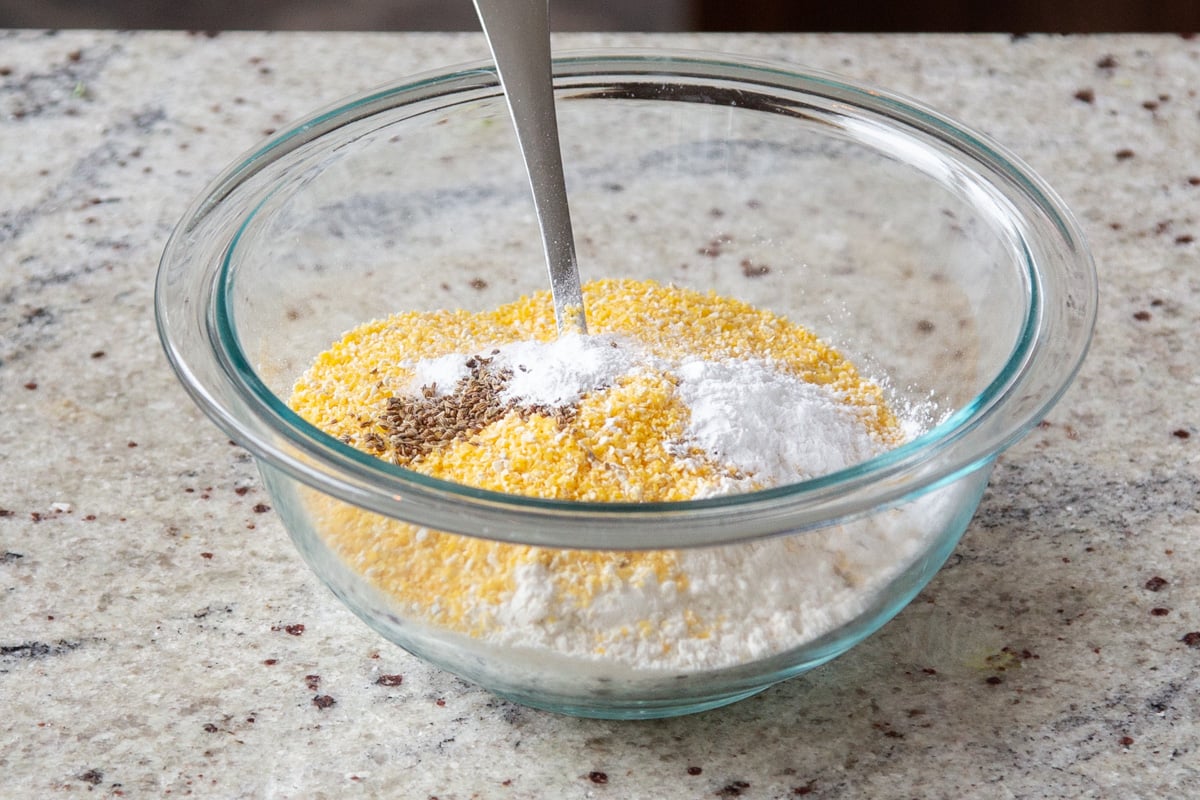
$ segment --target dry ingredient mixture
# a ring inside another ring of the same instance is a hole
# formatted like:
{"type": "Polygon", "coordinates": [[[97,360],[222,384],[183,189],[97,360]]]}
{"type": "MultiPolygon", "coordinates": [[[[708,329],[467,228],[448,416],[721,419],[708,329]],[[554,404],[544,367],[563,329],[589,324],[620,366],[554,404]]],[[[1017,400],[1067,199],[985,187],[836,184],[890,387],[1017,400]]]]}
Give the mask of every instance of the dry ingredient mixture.
{"type": "MultiPolygon", "coordinates": [[[[488,312],[409,312],[359,326],[321,355],[296,385],[290,404],[301,416],[359,449],[424,474],[498,492],[581,501],[677,501],[765,488],[818,476],[866,459],[906,439],[906,427],[887,405],[882,389],[805,328],[734,299],[643,281],[596,281],[584,286],[590,334],[556,337],[550,293],[538,293],[488,312]]],[[[333,502],[324,511],[327,541],[351,567],[400,605],[405,617],[493,644],[542,650],[632,669],[706,669],[739,664],[794,647],[854,617],[879,586],[919,550],[925,531],[883,519],[843,531],[707,549],[619,553],[552,549],[492,542],[420,528],[333,502]]]]}

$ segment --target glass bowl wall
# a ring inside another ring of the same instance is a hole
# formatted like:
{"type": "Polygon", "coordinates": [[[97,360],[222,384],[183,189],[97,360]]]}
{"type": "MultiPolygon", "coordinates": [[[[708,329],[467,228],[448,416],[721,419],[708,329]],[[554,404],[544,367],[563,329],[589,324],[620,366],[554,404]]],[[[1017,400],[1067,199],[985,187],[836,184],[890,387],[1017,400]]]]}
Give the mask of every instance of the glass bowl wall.
{"type": "Polygon", "coordinates": [[[894,406],[927,423],[924,435],[867,463],[816,480],[753,494],[676,504],[614,505],[551,502],[499,495],[420,476],[364,455],[307,425],[286,406],[293,382],[319,352],[361,322],[406,310],[488,309],[546,287],[547,280],[526,180],[495,74],[482,66],[453,70],[395,84],[323,111],[269,141],[218,178],[180,224],[165,252],[156,295],[160,332],[181,381],[215,421],[256,455],[278,510],[305,559],[341,599],[385,636],[423,657],[520,701],[572,713],[606,716],[659,716],[721,705],[835,657],[894,615],[934,575],[974,513],[995,455],[1035,424],[1068,384],[1085,352],[1095,312],[1095,273],[1072,218],[1052,192],[1015,159],[982,137],[916,104],[827,75],[723,58],[624,53],[572,56],[555,63],[559,120],[582,277],[650,279],[741,299],[805,324],[873,376],[885,376],[894,406]],[[692,671],[638,671],[527,648],[497,647],[421,624],[328,547],[329,529],[350,514],[377,526],[409,525],[521,545],[602,550],[836,545],[896,546],[894,565],[875,568],[871,589],[829,599],[812,636],[752,660],[692,671]]]}

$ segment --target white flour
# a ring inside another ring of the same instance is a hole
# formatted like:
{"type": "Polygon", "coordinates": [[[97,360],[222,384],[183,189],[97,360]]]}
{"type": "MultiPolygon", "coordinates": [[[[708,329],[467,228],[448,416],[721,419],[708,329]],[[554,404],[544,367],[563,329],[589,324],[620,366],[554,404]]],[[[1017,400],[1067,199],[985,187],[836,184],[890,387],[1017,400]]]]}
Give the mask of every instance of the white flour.
{"type": "MultiPolygon", "coordinates": [[[[666,577],[649,567],[628,576],[602,575],[602,587],[581,597],[557,583],[555,574],[542,561],[523,562],[510,571],[514,589],[497,604],[479,602],[471,611],[482,632],[471,645],[504,647],[507,659],[515,652],[529,652],[531,669],[540,670],[548,654],[582,660],[612,675],[625,670],[686,671],[731,667],[790,650],[854,619],[878,599],[879,590],[923,552],[941,525],[932,524],[948,505],[935,493],[902,509],[810,533],[722,547],[677,551],[666,577]]],[[[571,337],[548,343],[521,343],[501,347],[489,355],[494,365],[512,370],[507,398],[533,405],[562,406],[639,370],[664,370],[678,378],[677,393],[692,410],[687,436],[715,458],[773,486],[849,467],[886,449],[840,399],[826,389],[778,371],[762,360],[706,361],[690,357],[671,364],[648,356],[636,343],[608,336],[571,337]]],[[[444,392],[466,373],[466,354],[413,363],[415,387],[435,383],[444,392]]]]}

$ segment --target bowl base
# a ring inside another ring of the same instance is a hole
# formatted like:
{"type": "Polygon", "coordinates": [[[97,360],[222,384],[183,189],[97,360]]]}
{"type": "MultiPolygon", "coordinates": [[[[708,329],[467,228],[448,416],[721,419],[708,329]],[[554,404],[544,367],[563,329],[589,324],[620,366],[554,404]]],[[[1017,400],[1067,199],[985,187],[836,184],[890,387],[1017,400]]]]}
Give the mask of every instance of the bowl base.
{"type": "Polygon", "coordinates": [[[523,706],[573,717],[618,720],[649,720],[683,716],[711,710],[735,703],[760,693],[775,684],[767,684],[748,690],[701,698],[681,698],[654,700],[615,701],[607,698],[595,704],[585,704],[566,702],[557,702],[540,697],[508,692],[494,692],[500,697],[523,706]]]}

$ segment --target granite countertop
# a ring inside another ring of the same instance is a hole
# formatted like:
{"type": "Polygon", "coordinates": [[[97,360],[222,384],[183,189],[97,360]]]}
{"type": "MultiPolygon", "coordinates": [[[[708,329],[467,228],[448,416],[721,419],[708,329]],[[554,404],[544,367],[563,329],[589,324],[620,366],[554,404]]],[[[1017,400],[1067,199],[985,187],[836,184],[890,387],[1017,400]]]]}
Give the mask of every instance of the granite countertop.
{"type": "Polygon", "coordinates": [[[201,416],[176,382],[157,344],[152,313],[153,273],[172,224],[210,177],[266,133],[313,108],[397,76],[487,56],[476,35],[0,32],[0,586],[0,797],[88,794],[108,796],[506,798],[1179,797],[1200,788],[1200,372],[1195,337],[1200,324],[1200,40],[1170,36],[562,36],[559,48],[631,43],[725,50],[831,69],[915,96],[1002,141],[1048,179],[1079,216],[1099,263],[1102,299],[1094,346],[1076,383],[1042,426],[1000,459],[980,511],[950,561],[921,596],[879,633],[833,663],[726,709],[674,720],[632,723],[573,719],[517,707],[419,662],[371,633],[308,573],[272,511],[251,459],[201,416]]]}

